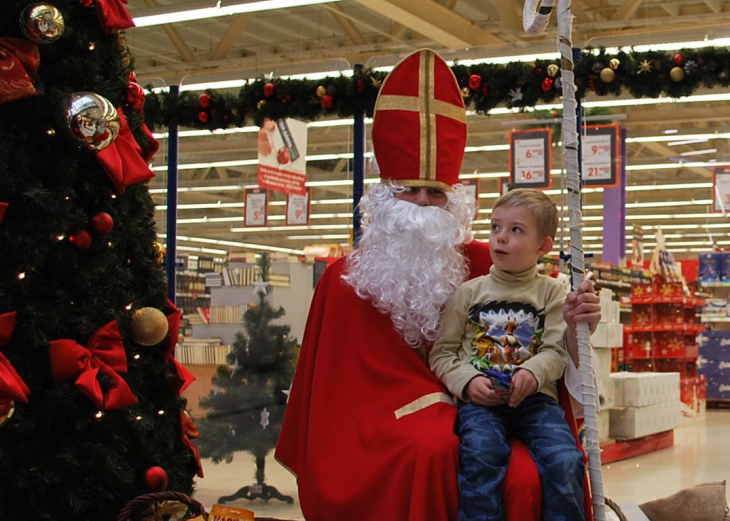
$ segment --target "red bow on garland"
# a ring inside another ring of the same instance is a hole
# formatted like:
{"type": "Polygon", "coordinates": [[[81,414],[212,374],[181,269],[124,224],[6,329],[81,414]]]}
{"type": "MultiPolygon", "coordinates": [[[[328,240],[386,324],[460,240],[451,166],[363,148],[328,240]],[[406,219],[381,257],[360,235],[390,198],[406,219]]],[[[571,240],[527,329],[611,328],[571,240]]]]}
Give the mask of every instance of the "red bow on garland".
{"type": "MultiPolygon", "coordinates": [[[[0,352],[0,397],[20,401],[27,403],[31,393],[30,390],[5,356],[0,352]]],[[[13,333],[15,327],[17,312],[9,312],[11,313],[0,314],[0,347],[8,344],[13,333]]]]}
{"type": "Polygon", "coordinates": [[[204,473],[202,464],[197,446],[192,443],[191,438],[200,438],[200,433],[196,425],[185,410],[180,410],[180,416],[182,435],[182,442],[186,445],[193,455],[196,461],[197,468],[196,473],[200,478],[204,478],[204,473]]]}
{"type": "Polygon", "coordinates": [[[128,3],[128,0],[80,0],[81,4],[87,7],[95,4],[98,12],[100,24],[105,33],[109,34],[114,30],[123,30],[135,26],[131,16],[124,5],[128,3]]]}
{"type": "Polygon", "coordinates": [[[40,57],[37,44],[24,39],[7,37],[2,37],[0,41],[0,104],[31,97],[37,96],[37,92],[33,84],[40,64],[40,57]]]}
{"type": "Polygon", "coordinates": [[[126,354],[117,321],[112,321],[95,332],[85,347],[70,339],[66,339],[51,341],[49,351],[51,370],[55,383],[76,379],[76,386],[83,391],[100,410],[116,409],[138,403],[127,383],[118,373],[127,373],[126,354]],[[98,379],[99,373],[106,375],[112,381],[109,387],[104,393],[98,379]]]}
{"type": "Polygon", "coordinates": [[[120,124],[119,133],[111,144],[96,154],[98,160],[119,192],[123,194],[127,186],[148,180],[154,176],[142,156],[142,150],[135,140],[122,110],[117,108],[120,124]]]}
{"type": "Polygon", "coordinates": [[[181,311],[175,307],[172,302],[168,300],[168,307],[173,310],[167,316],[169,327],[164,343],[166,348],[163,354],[163,360],[172,364],[174,370],[178,376],[181,384],[177,391],[178,396],[191,384],[195,381],[195,376],[178,360],[173,357],[174,349],[177,343],[179,331],[179,325],[181,318],[181,311]]]}
{"type": "Polygon", "coordinates": [[[0,202],[0,222],[1,224],[3,220],[8,207],[8,203],[0,202]]]}

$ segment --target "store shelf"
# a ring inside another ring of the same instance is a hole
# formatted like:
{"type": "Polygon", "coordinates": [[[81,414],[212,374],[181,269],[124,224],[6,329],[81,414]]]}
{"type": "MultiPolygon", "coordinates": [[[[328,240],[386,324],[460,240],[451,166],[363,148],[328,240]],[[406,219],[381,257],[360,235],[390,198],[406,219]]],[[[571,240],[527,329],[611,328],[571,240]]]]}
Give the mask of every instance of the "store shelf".
{"type": "Polygon", "coordinates": [[[726,316],[701,315],[699,315],[699,319],[703,322],[730,322],[730,317],[726,316]]]}
{"type": "Polygon", "coordinates": [[[602,451],[601,456],[601,463],[605,464],[626,459],[650,452],[673,446],[674,442],[673,430],[671,430],[639,438],[626,440],[619,440],[615,442],[601,447],[602,451]]]}
{"type": "Polygon", "coordinates": [[[714,288],[721,287],[725,287],[730,288],[730,281],[718,281],[716,282],[700,282],[700,286],[703,287],[714,288]]]}

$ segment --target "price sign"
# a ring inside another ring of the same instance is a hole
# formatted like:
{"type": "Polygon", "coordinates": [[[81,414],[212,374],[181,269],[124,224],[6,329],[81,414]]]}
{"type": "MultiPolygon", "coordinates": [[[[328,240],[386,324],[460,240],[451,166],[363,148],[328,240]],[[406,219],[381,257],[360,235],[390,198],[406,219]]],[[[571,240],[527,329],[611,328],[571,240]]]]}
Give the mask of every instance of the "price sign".
{"type": "Polygon", "coordinates": [[[550,174],[551,164],[551,129],[536,129],[524,131],[514,131],[510,133],[510,182],[514,187],[547,188],[551,187],[551,178],[550,174]]]}
{"type": "Polygon", "coordinates": [[[308,225],[310,216],[310,191],[309,188],[304,196],[292,194],[287,194],[286,215],[286,225],[308,225]]]}
{"type": "Polygon", "coordinates": [[[244,226],[266,226],[267,222],[267,191],[260,189],[247,189],[245,192],[245,205],[244,226]]]}
{"type": "Polygon", "coordinates": [[[713,171],[713,191],[714,195],[713,200],[713,212],[720,213],[725,213],[730,212],[730,168],[724,167],[716,167],[713,171]]]}
{"type": "Polygon", "coordinates": [[[585,127],[585,133],[583,137],[581,174],[583,186],[602,186],[606,187],[617,186],[618,182],[618,167],[619,163],[618,152],[618,126],[613,125],[595,126],[585,127]]]}

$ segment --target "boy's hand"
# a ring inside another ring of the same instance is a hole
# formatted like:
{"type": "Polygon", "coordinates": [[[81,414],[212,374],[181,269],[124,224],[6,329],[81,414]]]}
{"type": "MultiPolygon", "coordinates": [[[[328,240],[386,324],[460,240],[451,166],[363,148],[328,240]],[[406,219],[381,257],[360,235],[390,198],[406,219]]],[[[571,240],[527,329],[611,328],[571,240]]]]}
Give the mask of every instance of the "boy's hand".
{"type": "Polygon", "coordinates": [[[587,279],[582,282],[577,293],[573,292],[569,293],[565,301],[563,312],[563,316],[570,332],[575,332],[577,322],[588,322],[591,334],[595,332],[598,323],[601,317],[600,297],[595,292],[593,282],[587,279]]]}
{"type": "Polygon", "coordinates": [[[512,376],[512,380],[513,388],[508,403],[510,407],[516,407],[528,396],[538,390],[538,383],[534,375],[529,370],[523,369],[517,369],[512,376]]]}
{"type": "Polygon", "coordinates": [[[502,404],[506,401],[502,398],[507,396],[494,390],[491,382],[485,377],[477,376],[471,380],[467,386],[466,393],[468,399],[475,404],[485,406],[494,406],[502,404]]]}

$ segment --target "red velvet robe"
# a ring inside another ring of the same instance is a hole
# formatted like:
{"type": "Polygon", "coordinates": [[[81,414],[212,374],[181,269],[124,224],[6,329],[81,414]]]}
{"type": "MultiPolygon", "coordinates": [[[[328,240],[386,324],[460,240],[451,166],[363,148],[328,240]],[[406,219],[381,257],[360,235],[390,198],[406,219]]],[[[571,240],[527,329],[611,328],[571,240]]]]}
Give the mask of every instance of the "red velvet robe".
{"type": "MultiPolygon", "coordinates": [[[[393,328],[389,317],[379,312],[340,278],[346,266],[344,259],[340,259],[325,271],[315,290],[287,409],[276,450],[276,458],[297,476],[301,508],[306,519],[312,521],[447,521],[456,519],[458,508],[456,476],[458,465],[458,438],[453,432],[456,409],[447,399],[446,391],[414,349],[410,348],[393,328]]],[[[508,520],[532,521],[540,519],[541,492],[537,470],[524,446],[514,448],[505,486],[508,520]]],[[[492,263],[485,243],[473,243],[465,248],[472,267],[470,276],[482,275],[492,263]]]]}

